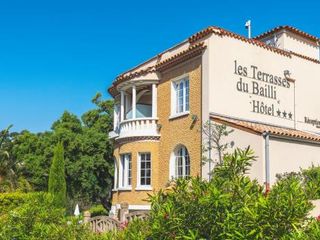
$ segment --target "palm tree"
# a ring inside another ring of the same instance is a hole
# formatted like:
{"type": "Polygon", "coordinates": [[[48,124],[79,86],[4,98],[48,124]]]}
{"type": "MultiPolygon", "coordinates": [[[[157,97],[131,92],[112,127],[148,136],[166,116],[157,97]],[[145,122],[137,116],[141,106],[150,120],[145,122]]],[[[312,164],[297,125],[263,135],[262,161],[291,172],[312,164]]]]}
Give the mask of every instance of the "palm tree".
{"type": "Polygon", "coordinates": [[[19,164],[11,157],[7,148],[7,144],[10,140],[10,136],[9,132],[12,125],[11,125],[4,130],[0,131],[0,192],[4,190],[4,189],[11,190],[15,189],[17,184],[17,178],[16,171],[19,164]]]}

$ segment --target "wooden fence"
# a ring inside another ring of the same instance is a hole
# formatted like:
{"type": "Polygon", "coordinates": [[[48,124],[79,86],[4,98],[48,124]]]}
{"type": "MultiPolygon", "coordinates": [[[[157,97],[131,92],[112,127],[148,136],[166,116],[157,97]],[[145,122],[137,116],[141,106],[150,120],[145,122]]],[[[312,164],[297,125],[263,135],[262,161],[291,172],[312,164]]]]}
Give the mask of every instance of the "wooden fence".
{"type": "MultiPolygon", "coordinates": [[[[91,230],[96,233],[101,233],[114,230],[117,230],[121,228],[121,222],[111,217],[105,216],[99,216],[93,217],[91,218],[89,214],[85,212],[84,218],[84,222],[88,224],[89,225],[91,230]]],[[[144,220],[148,218],[149,216],[148,212],[144,211],[136,211],[126,214],[125,218],[127,223],[133,220],[134,219],[140,219],[144,220]]]]}

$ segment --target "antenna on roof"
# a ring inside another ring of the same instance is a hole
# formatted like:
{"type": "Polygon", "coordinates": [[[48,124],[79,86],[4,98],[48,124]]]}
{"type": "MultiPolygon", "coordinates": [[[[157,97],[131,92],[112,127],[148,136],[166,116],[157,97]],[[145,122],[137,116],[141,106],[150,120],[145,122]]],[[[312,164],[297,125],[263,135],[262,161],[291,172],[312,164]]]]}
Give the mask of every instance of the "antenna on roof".
{"type": "Polygon", "coordinates": [[[248,29],[248,37],[250,40],[251,36],[251,20],[247,20],[249,21],[246,21],[245,26],[246,29],[248,29]]]}

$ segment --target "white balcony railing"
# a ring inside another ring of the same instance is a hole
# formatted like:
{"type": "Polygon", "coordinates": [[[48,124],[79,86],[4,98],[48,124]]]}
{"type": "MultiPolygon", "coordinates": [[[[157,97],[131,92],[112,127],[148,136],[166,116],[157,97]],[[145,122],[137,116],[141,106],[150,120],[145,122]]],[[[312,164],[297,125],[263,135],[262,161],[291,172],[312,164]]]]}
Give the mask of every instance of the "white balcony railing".
{"type": "Polygon", "coordinates": [[[133,119],[122,121],[119,125],[118,139],[119,138],[135,137],[150,136],[160,136],[157,123],[158,119],[156,118],[141,118],[137,119],[133,119]]]}

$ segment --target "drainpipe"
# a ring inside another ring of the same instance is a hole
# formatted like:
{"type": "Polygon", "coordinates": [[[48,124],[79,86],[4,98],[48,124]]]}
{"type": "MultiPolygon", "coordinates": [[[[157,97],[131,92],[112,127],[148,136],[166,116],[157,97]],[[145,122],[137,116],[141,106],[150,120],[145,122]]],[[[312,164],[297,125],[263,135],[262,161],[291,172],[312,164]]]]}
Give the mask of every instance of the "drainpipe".
{"type": "Polygon", "coordinates": [[[269,193],[270,189],[270,167],[269,150],[269,139],[270,133],[268,132],[264,132],[263,135],[265,142],[265,176],[266,174],[265,180],[265,184],[266,190],[265,194],[267,195],[269,193]]]}
{"type": "Polygon", "coordinates": [[[212,149],[211,136],[212,138],[211,133],[211,120],[209,116],[209,182],[211,179],[211,171],[212,165],[211,167],[212,158],[211,147],[212,149]]]}

